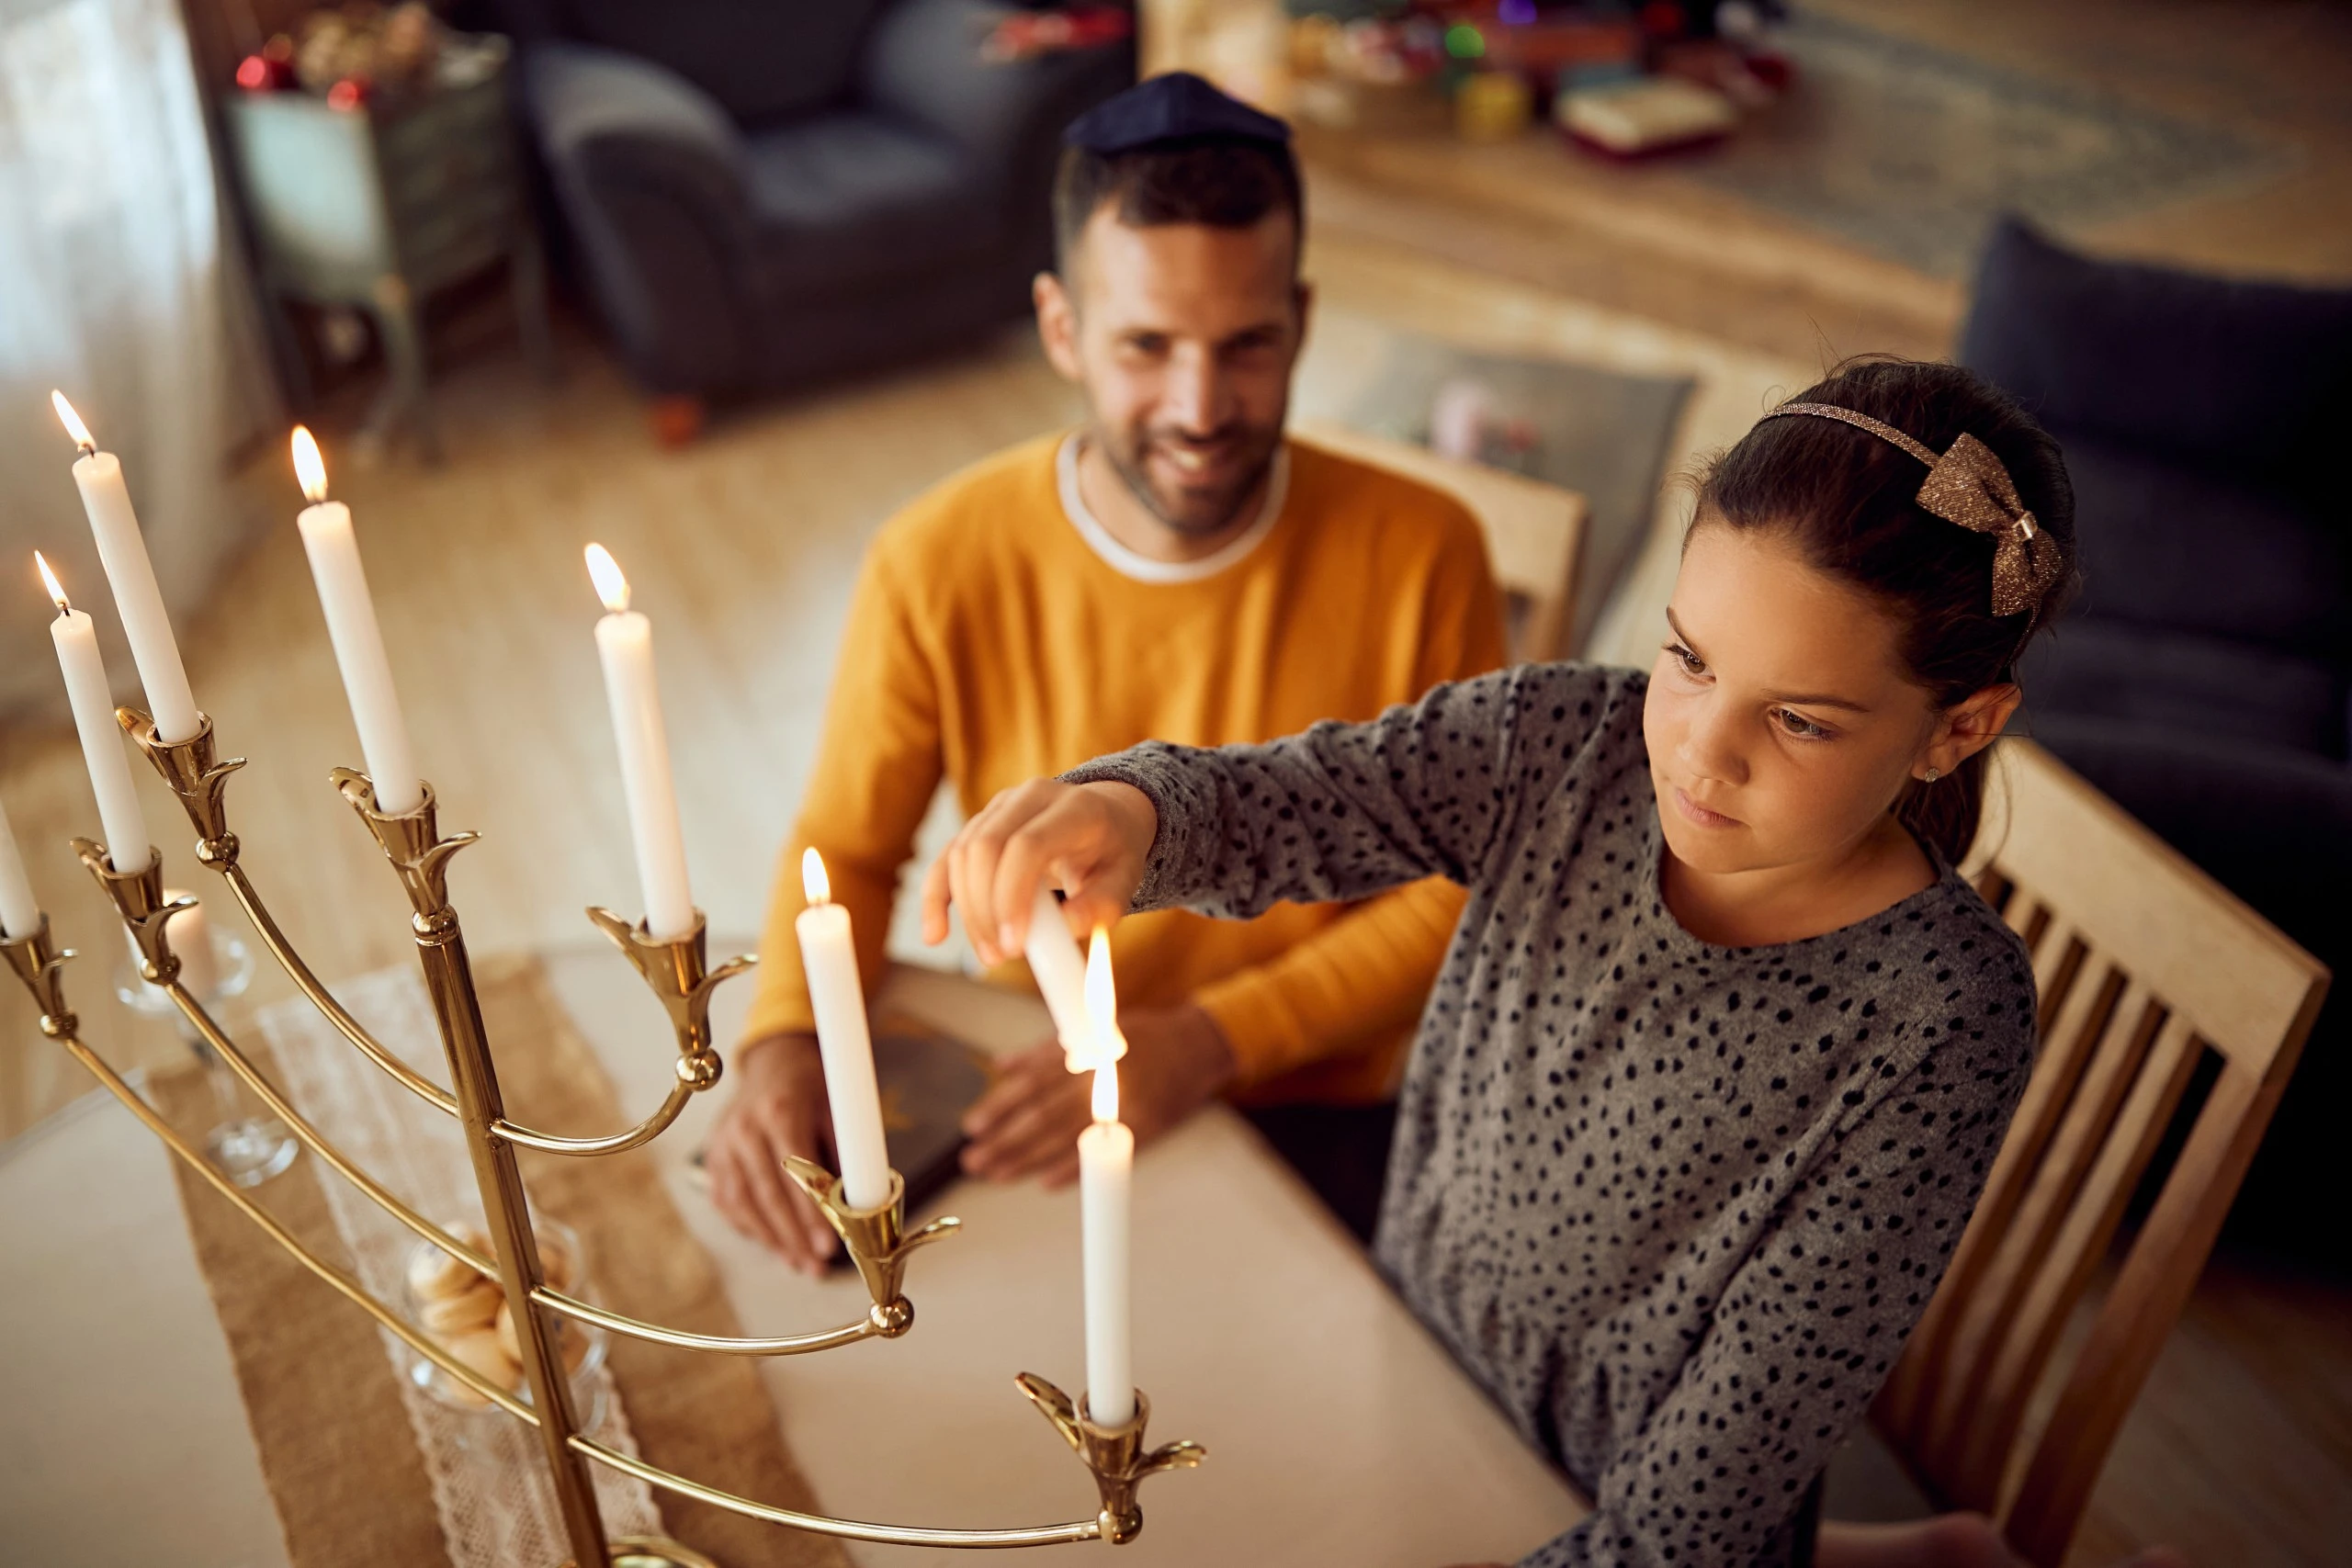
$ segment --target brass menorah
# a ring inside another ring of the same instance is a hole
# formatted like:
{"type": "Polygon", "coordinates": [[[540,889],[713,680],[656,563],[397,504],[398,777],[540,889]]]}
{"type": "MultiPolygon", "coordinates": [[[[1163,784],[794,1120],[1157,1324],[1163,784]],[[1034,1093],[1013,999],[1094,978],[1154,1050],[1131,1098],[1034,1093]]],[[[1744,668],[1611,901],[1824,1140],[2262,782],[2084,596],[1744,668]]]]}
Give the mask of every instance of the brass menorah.
{"type": "Polygon", "coordinates": [[[461,1122],[488,1224],[492,1257],[417,1213],[348,1158],[303,1117],[183,985],[167,933],[171,918],[194,901],[164,898],[162,856],[151,847],[141,868],[121,872],[105,845],[77,838],[75,852],[117,908],[138,950],[141,976],[164,991],[193,1030],[315,1156],[427,1244],[497,1282],[514,1323],[527,1393],[519,1394],[464,1363],[341,1268],[319,1257],[226,1176],[78,1037],[78,1022],[65,998],[62,967],[74,954],[52,946],[45,914],[34,933],[0,941],[0,948],[41,1010],[41,1028],[217,1191],[309,1269],[462,1387],[537,1433],[575,1568],[717,1568],[706,1555],[664,1538],[606,1539],[587,1466],[602,1464],[662,1490],[794,1529],[870,1542],[950,1548],[1017,1548],[1102,1540],[1124,1545],[1142,1530],[1139,1483],[1157,1472],[1198,1465],[1205,1452],[1191,1441],[1145,1449],[1148,1402],[1138,1391],[1131,1421],[1105,1427],[1048,1381],[1023,1372],[1015,1382],[1088,1467],[1100,1504],[1093,1517],[1012,1529],[918,1528],[836,1518],[769,1505],[708,1486],[602,1444],[582,1429],[557,1337],[564,1319],[684,1351],[761,1357],[808,1353],[910,1332],[914,1312],[901,1287],[911,1253],[958,1230],[954,1217],[906,1230],[903,1182],[893,1173],[888,1202],[871,1209],[850,1208],[834,1176],[811,1161],[790,1161],[788,1172],[837,1231],[872,1300],[855,1323],[797,1336],[759,1338],[693,1334],[612,1313],[548,1286],[518,1170],[517,1148],[581,1158],[616,1154],[649,1144],[721,1077],[707,1015],[716,986],[752,966],[748,956],[708,968],[702,919],[685,937],[662,941],[602,908],[588,911],[662,1001],[676,1036],[676,1079],[661,1105],[633,1128],[599,1138],[558,1137],[507,1118],[459,924],[446,886],[450,859],[478,835],[439,836],[433,790],[409,813],[379,812],[367,775],[337,769],[333,779],[398,874],[413,910],[413,931],[454,1088],[444,1089],[372,1037],[313,975],[268,911],[242,865],[224,805],[226,784],[245,759],[217,761],[210,718],[187,740],[164,742],[144,713],[122,707],[116,718],[179,799],[198,834],[197,858],[221,876],[276,963],[346,1041],[413,1094],[461,1122]]]}

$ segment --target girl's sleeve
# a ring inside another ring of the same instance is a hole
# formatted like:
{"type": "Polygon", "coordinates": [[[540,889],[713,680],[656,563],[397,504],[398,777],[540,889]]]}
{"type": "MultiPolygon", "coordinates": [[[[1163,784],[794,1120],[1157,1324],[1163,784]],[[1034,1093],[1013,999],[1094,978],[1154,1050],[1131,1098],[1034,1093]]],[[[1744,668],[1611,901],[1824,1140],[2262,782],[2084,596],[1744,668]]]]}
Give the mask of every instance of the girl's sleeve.
{"type": "MultiPolygon", "coordinates": [[[[1685,1568],[1691,1564],[1783,1565],[1792,1560],[1795,1517],[1805,1492],[1876,1395],[1939,1280],[1981,1190],[2027,1076],[2031,1042],[1954,1034],[1877,1095],[1824,1157],[1780,1200],[1780,1220],[1712,1305],[1701,1302],[1680,1332],[1696,1337],[1695,1351],[1663,1389],[1637,1435],[1598,1477],[1591,1517],[1523,1559],[1521,1568],[1685,1568]]],[[[1733,1201],[1771,1199],[1763,1176],[1733,1201]]],[[[2030,1018],[2030,977],[2024,978],[2024,1012],[2030,1018]]]]}
{"type": "MultiPolygon", "coordinates": [[[[1417,704],[1397,705],[1367,724],[1325,723],[1273,742],[1200,750],[1151,741],[1064,774],[1069,783],[1116,780],[1141,789],[1157,807],[1158,830],[1136,909],[1183,906],[1225,918],[1252,918],[1275,903],[1358,899],[1422,877],[1440,875],[1467,886],[1476,881],[1531,781],[1519,758],[1526,704],[1540,700],[1566,712],[1570,703],[1551,701],[1553,688],[1604,689],[1612,673],[1579,666],[1520,667],[1436,687],[1417,704]]],[[[1572,699],[1589,722],[1596,705],[1589,695],[1572,699]]],[[[1599,733],[1598,724],[1579,721],[1581,733],[1599,733]]]]}

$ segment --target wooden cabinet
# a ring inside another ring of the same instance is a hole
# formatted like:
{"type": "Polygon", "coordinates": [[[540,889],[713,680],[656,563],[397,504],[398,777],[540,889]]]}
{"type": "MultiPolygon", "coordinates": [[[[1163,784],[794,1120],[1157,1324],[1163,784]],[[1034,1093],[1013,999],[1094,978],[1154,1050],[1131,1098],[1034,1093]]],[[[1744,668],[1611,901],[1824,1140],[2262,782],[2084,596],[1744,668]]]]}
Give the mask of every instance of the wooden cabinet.
{"type": "Polygon", "coordinates": [[[418,324],[418,310],[430,294],[504,262],[525,347],[545,373],[549,366],[543,255],[531,216],[507,99],[508,75],[503,53],[480,79],[373,104],[341,108],[316,96],[293,92],[233,96],[224,105],[237,180],[255,236],[259,269],[298,403],[307,400],[307,376],[283,308],[288,299],[357,309],[373,320],[384,349],[390,378],[366,423],[365,435],[379,440],[402,422],[412,425],[427,457],[438,455],[427,397],[424,346],[418,324]]]}

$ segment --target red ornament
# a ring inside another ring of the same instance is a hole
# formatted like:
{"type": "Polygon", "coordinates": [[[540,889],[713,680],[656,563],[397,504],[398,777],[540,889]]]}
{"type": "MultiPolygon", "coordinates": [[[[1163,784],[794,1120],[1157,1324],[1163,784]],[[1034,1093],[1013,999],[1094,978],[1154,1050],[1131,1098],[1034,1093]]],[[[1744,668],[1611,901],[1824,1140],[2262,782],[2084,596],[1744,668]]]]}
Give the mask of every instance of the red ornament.
{"type": "Polygon", "coordinates": [[[356,79],[346,77],[336,81],[328,90],[325,100],[329,107],[338,111],[346,112],[357,109],[365,101],[366,92],[364,85],[356,79]]]}
{"type": "Polygon", "coordinates": [[[260,54],[245,56],[239,63],[235,72],[235,82],[240,88],[248,92],[260,92],[268,90],[272,85],[270,64],[260,54]]]}
{"type": "Polygon", "coordinates": [[[1686,30],[1688,20],[1685,6],[1675,0],[1650,0],[1640,8],[1640,23],[1644,32],[1655,39],[1670,39],[1681,37],[1686,30]]]}

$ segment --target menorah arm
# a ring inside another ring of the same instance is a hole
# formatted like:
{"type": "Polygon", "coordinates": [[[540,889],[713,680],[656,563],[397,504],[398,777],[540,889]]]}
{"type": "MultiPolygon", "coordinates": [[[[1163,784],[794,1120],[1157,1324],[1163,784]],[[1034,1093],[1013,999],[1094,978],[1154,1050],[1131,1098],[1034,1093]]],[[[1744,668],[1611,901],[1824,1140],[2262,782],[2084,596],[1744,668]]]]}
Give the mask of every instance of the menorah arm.
{"type": "MultiPolygon", "coordinates": [[[[419,1354],[486,1401],[536,1427],[539,1420],[530,1405],[449,1355],[441,1346],[377,1299],[360,1281],[315,1254],[213,1165],[75,1034],[58,1036],[77,1060],[181,1160],[307,1269],[354,1303],[419,1354]]],[[[447,1237],[437,1237],[443,1245],[460,1251],[447,1237]]]]}
{"type": "Polygon", "coordinates": [[[542,1285],[532,1292],[532,1301],[549,1309],[619,1334],[670,1347],[723,1354],[771,1357],[826,1350],[870,1337],[898,1338],[910,1330],[915,1314],[901,1287],[908,1258],[915,1250],[957,1232],[961,1221],[944,1215],[911,1233],[904,1229],[904,1182],[894,1170],[886,1203],[870,1210],[849,1208],[837,1178],[812,1162],[791,1156],[786,1162],[787,1174],[804,1190],[834,1228],[868,1289],[872,1303],[865,1319],[841,1327],[797,1336],[760,1338],[700,1335],[634,1319],[567,1297],[542,1285]]]}
{"type": "Polygon", "coordinates": [[[637,1127],[601,1137],[571,1137],[548,1134],[503,1118],[492,1125],[493,1134],[517,1145],[557,1156],[594,1156],[628,1151],[651,1141],[676,1121],[695,1094],[716,1085],[723,1065],[713,1045],[707,1010],[717,986],[752,967],[757,960],[745,954],[709,969],[705,957],[705,924],[698,912],[693,929],[679,938],[659,939],[606,908],[591,908],[588,915],[641,975],[671,1019],[676,1047],[675,1080],[662,1104],[637,1127]]]}
{"type": "Polygon", "coordinates": [[[493,1134],[515,1145],[552,1155],[573,1156],[594,1156],[633,1150],[651,1141],[678,1119],[698,1087],[683,1079],[674,1085],[662,1103],[648,1119],[626,1132],[597,1138],[572,1138],[541,1133],[502,1118],[492,1124],[493,1134]]]}
{"type": "Polygon", "coordinates": [[[280,930],[241,865],[232,862],[220,867],[235,898],[255,929],[267,951],[309,1001],[355,1046],[401,1086],[446,1113],[456,1116],[459,1111],[454,1096],[413,1070],[362,1027],[313,974],[280,930]]]}
{"type": "Polygon", "coordinates": [[[815,1534],[884,1544],[969,1549],[1005,1549],[1081,1542],[1102,1539],[1104,1526],[1101,1517],[1052,1525],[999,1529],[967,1529],[899,1526],[834,1518],[767,1505],[698,1483],[616,1450],[582,1434],[573,1434],[569,1442],[574,1452],[661,1489],[740,1515],[815,1534]]]}
{"type": "Polygon", "coordinates": [[[484,1275],[496,1278],[497,1265],[492,1258],[447,1232],[397,1198],[343,1154],[317,1128],[307,1121],[208,1013],[207,1010],[175,979],[165,988],[169,997],[207,1043],[305,1146],[388,1213],[422,1238],[484,1275]]]}
{"type": "Polygon", "coordinates": [[[634,1319],[572,1298],[543,1285],[533,1291],[531,1299],[538,1304],[563,1314],[617,1334],[664,1346],[718,1354],[773,1357],[827,1350],[871,1337],[894,1337],[905,1331],[899,1317],[876,1307],[857,1323],[802,1335],[767,1338],[702,1335],[634,1319]]]}

